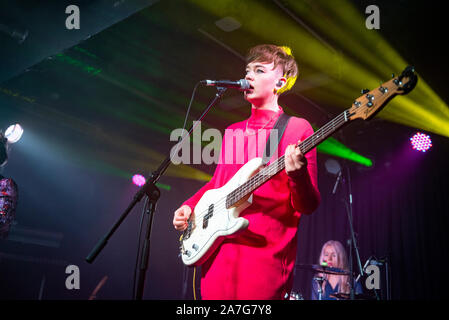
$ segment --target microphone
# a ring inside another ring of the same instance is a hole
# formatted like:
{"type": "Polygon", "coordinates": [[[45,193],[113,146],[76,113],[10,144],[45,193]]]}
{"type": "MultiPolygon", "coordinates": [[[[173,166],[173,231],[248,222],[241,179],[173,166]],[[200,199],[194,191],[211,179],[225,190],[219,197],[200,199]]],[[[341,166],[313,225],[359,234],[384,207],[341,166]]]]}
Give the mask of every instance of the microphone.
{"type": "Polygon", "coordinates": [[[229,88],[238,89],[244,91],[250,89],[250,85],[248,81],[244,79],[241,79],[237,81],[223,80],[203,80],[199,82],[208,86],[213,86],[229,88]]]}
{"type": "Polygon", "coordinates": [[[342,175],[341,171],[339,171],[339,173],[333,189],[332,194],[335,194],[337,187],[342,175]]]}

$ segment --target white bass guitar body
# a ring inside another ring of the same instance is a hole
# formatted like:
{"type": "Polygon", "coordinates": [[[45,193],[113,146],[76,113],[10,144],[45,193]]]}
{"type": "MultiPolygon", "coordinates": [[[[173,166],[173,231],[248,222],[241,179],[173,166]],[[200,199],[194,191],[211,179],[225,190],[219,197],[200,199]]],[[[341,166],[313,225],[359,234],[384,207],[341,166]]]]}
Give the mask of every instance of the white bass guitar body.
{"type": "Polygon", "coordinates": [[[249,194],[231,207],[227,209],[226,202],[226,196],[234,190],[245,183],[250,178],[257,173],[262,166],[262,158],[254,158],[241,167],[237,172],[225,185],[220,188],[206,191],[195,207],[194,212],[189,220],[187,229],[184,232],[181,243],[181,253],[182,259],[185,265],[200,265],[210,256],[221,243],[224,238],[234,235],[248,227],[248,220],[239,216],[242,211],[252,204],[252,194],[249,194]]]}

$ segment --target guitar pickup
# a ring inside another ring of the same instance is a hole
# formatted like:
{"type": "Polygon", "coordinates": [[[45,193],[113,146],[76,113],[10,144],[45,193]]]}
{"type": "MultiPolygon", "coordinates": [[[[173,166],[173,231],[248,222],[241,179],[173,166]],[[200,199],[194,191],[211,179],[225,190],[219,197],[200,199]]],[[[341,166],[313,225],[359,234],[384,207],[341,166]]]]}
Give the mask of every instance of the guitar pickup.
{"type": "Polygon", "coordinates": [[[203,220],[203,229],[205,229],[207,228],[209,219],[212,217],[213,213],[214,206],[215,205],[211,204],[208,209],[208,213],[204,215],[203,220]]]}

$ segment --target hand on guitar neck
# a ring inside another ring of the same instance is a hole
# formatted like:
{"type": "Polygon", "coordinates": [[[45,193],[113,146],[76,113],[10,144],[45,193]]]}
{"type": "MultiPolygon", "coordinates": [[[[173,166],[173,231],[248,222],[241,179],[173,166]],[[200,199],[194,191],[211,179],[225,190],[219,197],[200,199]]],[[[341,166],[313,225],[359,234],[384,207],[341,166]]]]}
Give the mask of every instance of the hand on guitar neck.
{"type": "Polygon", "coordinates": [[[297,145],[291,144],[286,148],[285,155],[285,170],[288,176],[294,179],[297,179],[304,175],[307,170],[307,160],[302,153],[299,147],[296,146],[301,142],[299,139],[297,145]]]}

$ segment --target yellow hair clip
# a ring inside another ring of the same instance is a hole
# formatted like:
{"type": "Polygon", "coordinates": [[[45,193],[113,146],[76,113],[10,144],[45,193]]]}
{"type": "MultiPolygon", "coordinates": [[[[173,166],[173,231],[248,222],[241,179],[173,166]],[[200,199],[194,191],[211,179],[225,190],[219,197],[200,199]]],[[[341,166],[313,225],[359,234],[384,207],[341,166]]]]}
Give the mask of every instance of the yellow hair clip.
{"type": "Polygon", "coordinates": [[[280,47],[287,55],[292,56],[292,52],[290,47],[284,46],[280,46],[280,47]]]}

